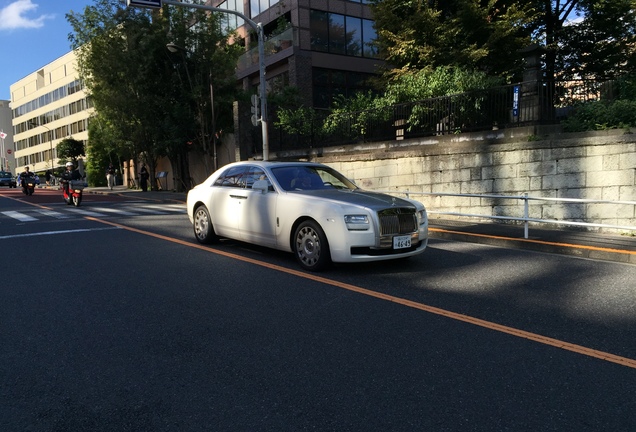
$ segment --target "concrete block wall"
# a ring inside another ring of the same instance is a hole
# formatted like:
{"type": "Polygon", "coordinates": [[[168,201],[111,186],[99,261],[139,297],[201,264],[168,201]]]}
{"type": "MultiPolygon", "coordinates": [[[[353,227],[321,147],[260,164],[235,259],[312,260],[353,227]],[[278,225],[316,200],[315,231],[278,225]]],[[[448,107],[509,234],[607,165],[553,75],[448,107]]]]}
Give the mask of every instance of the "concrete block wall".
{"type": "MultiPolygon", "coordinates": [[[[445,197],[417,196],[422,192],[510,195],[514,196],[526,194],[533,197],[560,198],[577,198],[614,201],[636,201],[636,133],[620,130],[601,132],[557,135],[541,140],[529,140],[527,136],[504,140],[490,140],[474,135],[471,139],[445,136],[434,140],[428,138],[425,144],[414,142],[364,144],[323,149],[307,155],[285,155],[286,158],[309,159],[325,163],[339,170],[365,189],[398,192],[410,191],[414,197],[425,203],[430,210],[501,216],[523,216],[523,201],[492,198],[445,197]]],[[[636,226],[636,206],[629,204],[595,204],[531,201],[529,211],[532,218],[577,221],[625,226],[636,226]]],[[[626,231],[603,229],[607,231],[626,231]]]]}

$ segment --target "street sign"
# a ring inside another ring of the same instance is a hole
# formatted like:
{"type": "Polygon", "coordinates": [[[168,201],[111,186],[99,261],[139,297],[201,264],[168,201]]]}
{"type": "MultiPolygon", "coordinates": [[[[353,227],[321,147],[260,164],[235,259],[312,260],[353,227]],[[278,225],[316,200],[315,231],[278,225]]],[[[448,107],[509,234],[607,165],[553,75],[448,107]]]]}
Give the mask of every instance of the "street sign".
{"type": "Polygon", "coordinates": [[[11,149],[7,149],[7,154],[10,154],[8,155],[12,154],[12,150],[11,149]]]}
{"type": "Polygon", "coordinates": [[[513,116],[518,118],[519,114],[519,96],[520,86],[516,85],[513,89],[513,116]]]}
{"type": "Polygon", "coordinates": [[[162,0],[127,0],[127,6],[145,7],[148,8],[161,8],[162,4],[162,0]]]}
{"type": "Polygon", "coordinates": [[[3,132],[0,132],[0,139],[4,139],[3,140],[7,137],[7,134],[3,132]]]}

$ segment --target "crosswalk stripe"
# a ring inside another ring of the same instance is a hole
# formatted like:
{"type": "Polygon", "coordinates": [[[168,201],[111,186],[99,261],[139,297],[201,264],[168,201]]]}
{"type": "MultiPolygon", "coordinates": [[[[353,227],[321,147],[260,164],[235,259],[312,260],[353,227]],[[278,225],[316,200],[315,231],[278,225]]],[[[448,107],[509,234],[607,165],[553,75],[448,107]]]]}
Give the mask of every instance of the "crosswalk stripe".
{"type": "Polygon", "coordinates": [[[186,206],[182,204],[168,204],[161,207],[164,208],[169,208],[181,213],[186,213],[186,206]]]}
{"type": "Polygon", "coordinates": [[[14,219],[16,219],[23,222],[36,221],[37,219],[23,213],[22,213],[15,211],[6,211],[1,213],[3,214],[14,219]]]}
{"type": "Polygon", "coordinates": [[[93,217],[101,217],[105,216],[104,214],[86,210],[75,208],[69,208],[67,211],[93,217]]]}
{"type": "Polygon", "coordinates": [[[139,215],[137,213],[131,212],[124,210],[116,209],[112,208],[92,207],[95,210],[99,212],[108,213],[114,213],[122,215],[131,216],[139,215]]]}
{"type": "Polygon", "coordinates": [[[63,219],[72,217],[71,215],[65,214],[55,211],[41,209],[43,210],[37,210],[37,212],[43,215],[56,218],[59,219],[63,219]]]}
{"type": "Polygon", "coordinates": [[[171,205],[170,204],[161,206],[143,205],[129,207],[125,209],[121,208],[90,207],[90,210],[86,208],[65,207],[63,211],[58,211],[46,209],[41,209],[29,210],[30,214],[24,212],[14,211],[4,211],[0,213],[10,218],[15,219],[21,222],[31,222],[39,220],[40,216],[50,217],[58,219],[67,219],[79,216],[104,217],[120,215],[121,216],[161,215],[180,214],[186,214],[185,206],[177,204],[171,205]]]}
{"type": "Polygon", "coordinates": [[[170,213],[150,208],[138,207],[137,207],[136,206],[135,211],[150,214],[161,215],[165,215],[170,213]]]}

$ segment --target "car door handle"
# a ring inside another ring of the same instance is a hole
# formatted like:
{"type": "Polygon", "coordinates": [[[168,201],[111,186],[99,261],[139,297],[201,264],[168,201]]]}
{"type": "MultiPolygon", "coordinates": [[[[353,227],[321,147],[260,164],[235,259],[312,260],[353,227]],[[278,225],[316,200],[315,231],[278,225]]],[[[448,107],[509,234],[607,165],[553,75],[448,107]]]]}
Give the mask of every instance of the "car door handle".
{"type": "Polygon", "coordinates": [[[247,199],[247,196],[237,195],[232,195],[231,193],[230,197],[232,198],[239,199],[247,199]]]}

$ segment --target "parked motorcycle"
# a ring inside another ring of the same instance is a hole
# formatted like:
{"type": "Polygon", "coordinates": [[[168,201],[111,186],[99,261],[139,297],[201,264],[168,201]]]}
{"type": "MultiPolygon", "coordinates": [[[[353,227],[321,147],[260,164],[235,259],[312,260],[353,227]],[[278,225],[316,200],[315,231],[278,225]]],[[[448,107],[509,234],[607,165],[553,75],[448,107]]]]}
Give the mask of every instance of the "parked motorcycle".
{"type": "Polygon", "coordinates": [[[22,190],[24,194],[28,196],[32,195],[34,192],[36,181],[34,177],[30,176],[31,177],[25,177],[21,179],[22,190]]]}
{"type": "Polygon", "coordinates": [[[64,201],[69,205],[73,204],[76,208],[81,204],[83,191],[86,183],[82,180],[63,180],[61,187],[63,194],[64,201]]]}

